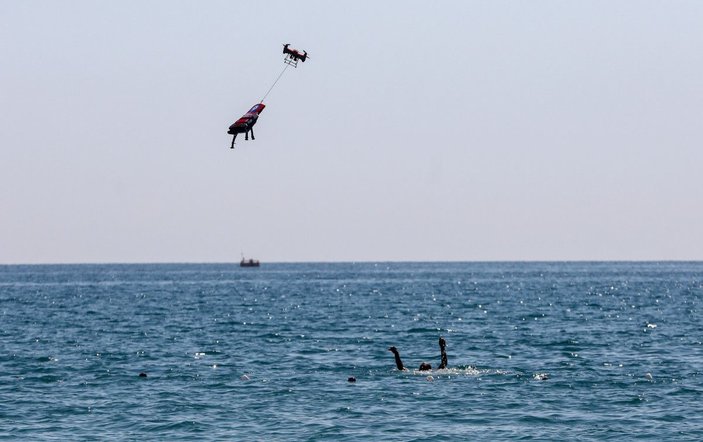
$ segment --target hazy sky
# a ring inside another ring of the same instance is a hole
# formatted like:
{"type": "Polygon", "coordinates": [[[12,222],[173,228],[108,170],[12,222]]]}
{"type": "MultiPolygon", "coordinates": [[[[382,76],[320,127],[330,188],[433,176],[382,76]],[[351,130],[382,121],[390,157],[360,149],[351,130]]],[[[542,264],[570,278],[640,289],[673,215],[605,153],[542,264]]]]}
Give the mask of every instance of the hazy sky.
{"type": "Polygon", "coordinates": [[[241,253],[267,261],[703,259],[703,2],[699,1],[126,1],[0,1],[0,263],[109,262],[237,262],[241,253]],[[255,130],[257,141],[242,141],[231,151],[227,127],[263,96],[283,67],[282,42],[310,52],[311,60],[287,71],[270,95],[255,130]]]}

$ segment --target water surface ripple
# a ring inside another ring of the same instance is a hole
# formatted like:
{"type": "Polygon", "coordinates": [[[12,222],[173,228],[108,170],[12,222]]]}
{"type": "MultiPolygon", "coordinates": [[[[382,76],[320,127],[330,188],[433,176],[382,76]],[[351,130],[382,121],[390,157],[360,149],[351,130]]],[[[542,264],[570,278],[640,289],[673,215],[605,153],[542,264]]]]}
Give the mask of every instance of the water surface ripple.
{"type": "Polygon", "coordinates": [[[245,437],[255,440],[413,441],[530,439],[537,440],[703,440],[703,324],[700,304],[703,299],[703,263],[697,262],[597,263],[431,263],[265,264],[256,270],[227,264],[0,266],[0,440],[223,440],[245,437]],[[414,371],[423,361],[439,366],[438,336],[446,337],[450,369],[424,373],[414,371]],[[397,346],[410,372],[398,372],[388,347],[397,346]]]}

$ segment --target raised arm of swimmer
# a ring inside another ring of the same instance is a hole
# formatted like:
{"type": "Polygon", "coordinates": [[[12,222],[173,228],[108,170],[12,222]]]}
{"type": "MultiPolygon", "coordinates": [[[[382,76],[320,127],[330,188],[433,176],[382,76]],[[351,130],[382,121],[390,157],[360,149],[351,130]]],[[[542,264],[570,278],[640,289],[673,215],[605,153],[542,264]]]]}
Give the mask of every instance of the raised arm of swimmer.
{"type": "Polygon", "coordinates": [[[441,362],[439,366],[439,369],[443,369],[447,368],[447,356],[445,348],[446,348],[446,342],[443,337],[439,337],[439,343],[441,355],[441,362]]]}
{"type": "Polygon", "coordinates": [[[403,364],[398,351],[396,347],[392,346],[388,348],[389,352],[390,350],[394,355],[396,366],[399,371],[407,371],[403,364]]]}

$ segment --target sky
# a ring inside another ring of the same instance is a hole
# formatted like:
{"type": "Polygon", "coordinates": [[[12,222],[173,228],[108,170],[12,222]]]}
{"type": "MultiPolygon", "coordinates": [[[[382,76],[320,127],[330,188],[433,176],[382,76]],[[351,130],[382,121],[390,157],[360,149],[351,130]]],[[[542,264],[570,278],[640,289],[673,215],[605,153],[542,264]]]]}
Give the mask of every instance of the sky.
{"type": "Polygon", "coordinates": [[[189,262],[237,262],[243,254],[267,262],[352,261],[703,260],[703,2],[697,1],[339,1],[0,1],[0,264],[37,263],[189,262]],[[311,59],[286,72],[267,98],[252,141],[239,136],[234,151],[226,128],[264,95],[283,68],[282,43],[308,51],[311,59]]]}

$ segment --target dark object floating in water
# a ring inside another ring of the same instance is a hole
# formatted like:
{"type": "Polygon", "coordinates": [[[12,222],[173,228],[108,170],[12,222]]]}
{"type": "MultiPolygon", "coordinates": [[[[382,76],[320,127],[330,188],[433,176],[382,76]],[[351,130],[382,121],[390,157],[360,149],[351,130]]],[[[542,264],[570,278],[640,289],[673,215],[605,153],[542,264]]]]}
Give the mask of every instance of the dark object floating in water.
{"type": "Polygon", "coordinates": [[[543,380],[541,381],[547,380],[549,379],[549,375],[546,373],[537,373],[533,375],[533,379],[538,380],[543,380]]]}
{"type": "Polygon", "coordinates": [[[353,377],[349,377],[348,380],[348,382],[352,383],[356,382],[356,378],[352,376],[353,377]]]}
{"type": "Polygon", "coordinates": [[[140,372],[139,374],[139,378],[140,377],[146,378],[147,376],[148,375],[144,372],[140,372]]]}
{"type": "Polygon", "coordinates": [[[260,261],[258,260],[250,259],[246,259],[242,258],[240,262],[240,267],[259,267],[260,265],[260,261]]]}

